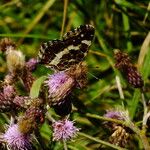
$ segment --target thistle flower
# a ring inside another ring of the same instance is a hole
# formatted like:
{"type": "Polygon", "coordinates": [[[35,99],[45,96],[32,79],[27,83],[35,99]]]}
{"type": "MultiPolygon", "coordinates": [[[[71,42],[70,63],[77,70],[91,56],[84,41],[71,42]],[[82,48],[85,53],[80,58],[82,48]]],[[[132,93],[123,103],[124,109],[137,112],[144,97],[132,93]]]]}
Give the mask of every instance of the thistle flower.
{"type": "Polygon", "coordinates": [[[76,135],[79,130],[79,129],[74,126],[74,122],[70,121],[66,119],[65,120],[61,120],[54,122],[52,126],[53,128],[53,140],[55,141],[64,140],[66,140],[64,141],[69,140],[76,136],[76,135]]]}
{"type": "Polygon", "coordinates": [[[48,87],[49,98],[49,102],[50,106],[52,103],[52,105],[61,104],[63,99],[70,93],[72,88],[73,88],[74,84],[74,79],[68,75],[63,71],[62,71],[60,72],[59,72],[49,76],[47,81],[45,81],[45,82],[48,87]]]}
{"type": "Polygon", "coordinates": [[[9,127],[5,133],[1,136],[2,140],[6,143],[9,148],[13,150],[30,150],[32,149],[31,140],[31,136],[28,134],[24,134],[19,130],[19,126],[16,124],[14,124],[10,126],[9,127]]]}

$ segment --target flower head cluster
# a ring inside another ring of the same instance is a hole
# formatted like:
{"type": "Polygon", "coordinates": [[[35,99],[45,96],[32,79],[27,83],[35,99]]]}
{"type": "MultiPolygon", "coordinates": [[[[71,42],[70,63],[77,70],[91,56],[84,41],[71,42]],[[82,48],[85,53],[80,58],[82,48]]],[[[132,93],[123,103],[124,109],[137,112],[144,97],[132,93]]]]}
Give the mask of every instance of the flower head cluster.
{"type": "Polygon", "coordinates": [[[66,119],[65,120],[61,120],[54,122],[52,126],[53,126],[53,140],[55,141],[64,140],[68,140],[76,136],[76,135],[79,130],[79,129],[74,126],[74,122],[70,121],[66,119]]]}

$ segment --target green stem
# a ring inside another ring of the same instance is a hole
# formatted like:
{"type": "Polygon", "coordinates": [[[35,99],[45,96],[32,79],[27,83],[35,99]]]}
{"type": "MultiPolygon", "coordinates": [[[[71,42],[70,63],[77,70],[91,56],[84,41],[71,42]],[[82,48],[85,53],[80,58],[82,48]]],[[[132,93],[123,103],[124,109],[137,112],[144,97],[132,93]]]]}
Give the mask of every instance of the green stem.
{"type": "Polygon", "coordinates": [[[66,16],[67,12],[68,0],[64,0],[64,5],[63,18],[62,26],[61,31],[60,38],[63,36],[65,23],[66,21],[66,16]]]}
{"type": "Polygon", "coordinates": [[[64,150],[68,150],[67,146],[66,141],[63,140],[64,150]]]}

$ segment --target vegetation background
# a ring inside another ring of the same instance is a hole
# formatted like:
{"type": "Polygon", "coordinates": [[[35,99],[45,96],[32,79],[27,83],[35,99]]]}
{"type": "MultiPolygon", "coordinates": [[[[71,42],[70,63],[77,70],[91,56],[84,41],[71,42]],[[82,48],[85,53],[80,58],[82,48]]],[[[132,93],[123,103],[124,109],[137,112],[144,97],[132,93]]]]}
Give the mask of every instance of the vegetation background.
{"type": "MultiPolygon", "coordinates": [[[[122,73],[114,67],[115,63],[113,54],[113,50],[117,48],[122,50],[130,55],[133,63],[137,66],[142,76],[145,83],[145,93],[144,93],[147,105],[150,98],[150,32],[150,1],[146,0],[141,1],[135,0],[130,1],[124,0],[54,0],[0,0],[0,38],[11,37],[16,42],[19,48],[26,56],[26,60],[37,56],[39,49],[41,43],[49,40],[58,39],[66,32],[83,24],[92,24],[96,28],[95,37],[86,60],[88,67],[88,86],[83,90],[79,90],[75,91],[76,97],[74,104],[73,110],[70,117],[77,122],[76,124],[81,130],[80,134],[72,141],[67,142],[68,149],[77,150],[111,149],[118,149],[100,141],[100,140],[107,141],[111,133],[104,125],[104,121],[102,116],[106,113],[106,110],[123,106],[128,110],[131,118],[136,125],[140,127],[142,122],[143,114],[144,110],[141,101],[141,90],[131,87],[125,79],[122,73]],[[116,76],[119,76],[123,90],[124,99],[121,99],[118,90],[116,83],[116,76]]],[[[62,143],[56,142],[51,143],[50,141],[52,133],[51,128],[45,122],[40,131],[46,149],[50,149],[59,150],[63,149],[62,143]]],[[[133,132],[127,148],[130,149],[144,149],[140,139],[133,132]]],[[[4,76],[7,72],[7,68],[4,55],[0,52],[0,80],[3,80],[4,76]]],[[[43,66],[39,66],[34,74],[37,78],[50,72],[43,66]]],[[[8,122],[8,116],[0,113],[0,126],[2,127],[0,130],[4,129],[3,125],[8,122]]],[[[150,141],[150,132],[149,127],[146,134],[148,139],[150,141]]],[[[58,117],[52,110],[52,116],[58,117]]],[[[18,86],[18,90],[22,90],[18,86]]]]}

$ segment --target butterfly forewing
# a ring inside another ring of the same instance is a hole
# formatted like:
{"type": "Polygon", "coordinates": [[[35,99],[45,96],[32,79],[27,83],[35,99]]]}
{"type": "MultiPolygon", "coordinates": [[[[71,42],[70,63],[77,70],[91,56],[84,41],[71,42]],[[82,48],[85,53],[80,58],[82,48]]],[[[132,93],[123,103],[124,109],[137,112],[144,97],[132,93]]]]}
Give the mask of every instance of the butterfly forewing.
{"type": "Polygon", "coordinates": [[[63,70],[65,70],[69,68],[73,65],[77,64],[82,61],[86,55],[88,51],[89,46],[90,46],[94,36],[94,27],[90,25],[81,25],[81,26],[73,30],[68,32],[64,35],[62,40],[56,40],[50,41],[46,43],[43,43],[41,46],[39,54],[39,63],[48,65],[50,67],[60,71],[63,70]]]}

